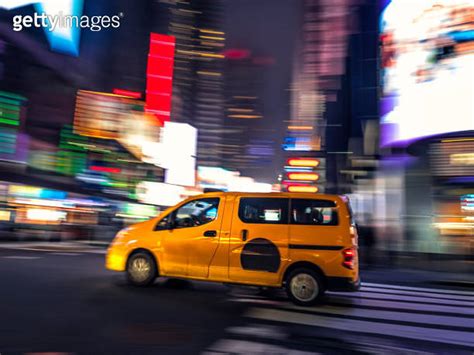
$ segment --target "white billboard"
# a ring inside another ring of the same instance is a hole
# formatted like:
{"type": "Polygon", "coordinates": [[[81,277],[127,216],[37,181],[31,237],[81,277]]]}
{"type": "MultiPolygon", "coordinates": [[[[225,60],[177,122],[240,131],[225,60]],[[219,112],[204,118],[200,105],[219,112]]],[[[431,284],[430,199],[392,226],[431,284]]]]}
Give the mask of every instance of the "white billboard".
{"type": "Polygon", "coordinates": [[[164,126],[161,130],[161,138],[159,143],[147,146],[145,149],[150,156],[150,150],[154,150],[154,164],[166,169],[165,176],[165,183],[184,186],[195,186],[196,164],[197,136],[197,129],[188,124],[170,122],[166,122],[164,126]]]}
{"type": "Polygon", "coordinates": [[[472,19],[472,0],[391,0],[381,16],[382,62],[382,78],[383,96],[381,102],[381,142],[383,146],[404,145],[420,138],[452,132],[470,130],[474,130],[474,53],[472,49],[474,38],[474,23],[472,19]]]}
{"type": "Polygon", "coordinates": [[[137,195],[140,202],[150,204],[161,206],[172,206],[178,203],[183,200],[183,196],[185,193],[185,188],[182,186],[173,185],[162,183],[151,182],[143,181],[137,187],[137,195]]]}

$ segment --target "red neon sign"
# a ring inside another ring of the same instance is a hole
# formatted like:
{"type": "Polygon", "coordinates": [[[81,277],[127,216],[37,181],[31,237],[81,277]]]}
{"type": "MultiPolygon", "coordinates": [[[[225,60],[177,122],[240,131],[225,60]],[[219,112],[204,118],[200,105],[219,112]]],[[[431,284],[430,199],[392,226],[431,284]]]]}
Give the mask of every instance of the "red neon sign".
{"type": "Polygon", "coordinates": [[[89,169],[93,171],[111,173],[117,173],[115,174],[121,173],[121,169],[119,168],[108,167],[100,166],[90,166],[90,168],[89,169]]]}
{"type": "Polygon", "coordinates": [[[140,99],[142,97],[142,93],[133,91],[125,90],[115,88],[117,89],[113,89],[113,93],[117,95],[123,96],[136,99],[140,99]]]}
{"type": "Polygon", "coordinates": [[[249,58],[250,56],[250,51],[246,49],[228,49],[223,53],[226,58],[229,59],[236,60],[249,58]]]}
{"type": "Polygon", "coordinates": [[[175,37],[151,33],[150,44],[150,48],[148,57],[147,76],[146,101],[146,111],[154,114],[163,125],[165,121],[170,121],[171,107],[172,89],[175,49],[175,37]]]}

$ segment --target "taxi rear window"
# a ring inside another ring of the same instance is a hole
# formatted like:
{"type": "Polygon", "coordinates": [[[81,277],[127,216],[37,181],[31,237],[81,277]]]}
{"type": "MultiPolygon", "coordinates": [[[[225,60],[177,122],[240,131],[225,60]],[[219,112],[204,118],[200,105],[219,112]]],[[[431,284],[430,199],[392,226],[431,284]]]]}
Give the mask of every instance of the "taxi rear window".
{"type": "Polygon", "coordinates": [[[338,210],[335,202],[330,200],[304,199],[292,199],[291,202],[290,214],[291,224],[304,225],[337,226],[339,223],[338,210]]]}

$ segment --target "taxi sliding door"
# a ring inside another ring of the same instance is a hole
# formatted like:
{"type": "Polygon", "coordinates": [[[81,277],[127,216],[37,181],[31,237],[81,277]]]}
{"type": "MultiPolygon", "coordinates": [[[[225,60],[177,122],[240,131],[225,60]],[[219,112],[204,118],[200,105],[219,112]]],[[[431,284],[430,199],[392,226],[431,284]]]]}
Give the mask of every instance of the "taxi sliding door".
{"type": "Polygon", "coordinates": [[[285,266],[288,261],[288,245],[289,237],[288,214],[289,200],[285,198],[272,198],[255,196],[238,197],[235,202],[230,241],[229,277],[231,281],[264,285],[277,285],[279,280],[279,273],[285,266]]]}

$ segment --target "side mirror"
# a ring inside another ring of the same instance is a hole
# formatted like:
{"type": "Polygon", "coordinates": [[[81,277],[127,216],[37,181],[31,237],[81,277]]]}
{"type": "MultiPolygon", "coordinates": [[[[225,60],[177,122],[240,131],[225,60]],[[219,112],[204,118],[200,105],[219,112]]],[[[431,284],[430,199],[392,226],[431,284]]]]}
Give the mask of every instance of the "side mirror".
{"type": "Polygon", "coordinates": [[[156,231],[165,230],[171,230],[175,228],[176,228],[175,222],[171,219],[169,217],[164,217],[166,218],[162,220],[155,226],[154,230],[156,231]]]}

